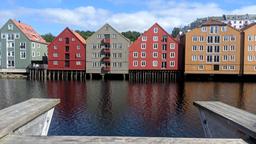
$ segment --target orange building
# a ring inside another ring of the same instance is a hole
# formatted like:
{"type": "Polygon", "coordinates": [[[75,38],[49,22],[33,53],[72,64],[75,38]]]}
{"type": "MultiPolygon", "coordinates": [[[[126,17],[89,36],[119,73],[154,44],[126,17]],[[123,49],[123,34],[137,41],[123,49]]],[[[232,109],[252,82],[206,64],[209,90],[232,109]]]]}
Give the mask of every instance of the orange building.
{"type": "Polygon", "coordinates": [[[243,73],[240,67],[241,63],[241,36],[240,31],[235,29],[228,25],[219,21],[214,20],[210,20],[203,24],[199,27],[192,30],[186,34],[185,47],[185,73],[188,74],[229,74],[238,75],[243,73]]]}
{"type": "Polygon", "coordinates": [[[256,23],[254,23],[249,25],[243,29],[242,30],[243,41],[244,51],[244,73],[245,75],[256,74],[256,23]]]}

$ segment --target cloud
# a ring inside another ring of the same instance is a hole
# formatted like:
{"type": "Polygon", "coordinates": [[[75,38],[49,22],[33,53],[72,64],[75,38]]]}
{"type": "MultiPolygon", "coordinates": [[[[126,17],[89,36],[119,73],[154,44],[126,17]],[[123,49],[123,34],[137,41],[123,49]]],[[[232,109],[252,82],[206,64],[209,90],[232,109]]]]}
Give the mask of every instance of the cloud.
{"type": "MultiPolygon", "coordinates": [[[[112,25],[120,31],[134,30],[142,32],[148,29],[152,25],[157,22],[164,27],[167,31],[171,31],[172,28],[186,25],[197,19],[197,18],[211,16],[220,16],[223,14],[239,14],[252,13],[256,14],[256,5],[245,6],[237,9],[231,10],[226,10],[222,8],[218,5],[214,3],[207,3],[189,2],[184,0],[180,2],[173,0],[149,0],[144,7],[144,9],[139,11],[133,12],[114,12],[110,10],[95,7],[91,6],[83,6],[72,9],[62,8],[43,8],[39,9],[27,8],[10,9],[6,10],[0,10],[0,18],[5,20],[9,18],[18,18],[26,16],[27,18],[34,19],[41,23],[49,23],[53,25],[57,25],[59,24],[71,27],[75,27],[84,30],[96,30],[106,23],[110,23],[112,25]]],[[[118,0],[114,2],[120,4],[128,2],[126,1],[122,0],[118,0]]],[[[113,0],[106,0],[108,1],[113,2],[113,0]]],[[[135,0],[130,0],[129,2],[134,1],[135,3],[135,0]]]]}

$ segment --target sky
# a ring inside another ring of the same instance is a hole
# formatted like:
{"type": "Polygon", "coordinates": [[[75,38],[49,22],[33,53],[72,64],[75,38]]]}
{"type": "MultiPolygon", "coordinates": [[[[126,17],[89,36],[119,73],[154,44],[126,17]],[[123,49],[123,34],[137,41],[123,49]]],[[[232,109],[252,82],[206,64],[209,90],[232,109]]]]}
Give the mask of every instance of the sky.
{"type": "Polygon", "coordinates": [[[22,21],[22,22],[31,25],[39,34],[51,33],[55,35],[59,34],[64,28],[68,27],[75,30],[85,30],[95,31],[97,30],[106,23],[108,23],[121,32],[130,30],[135,31],[143,32],[156,22],[158,23],[169,32],[175,27],[181,27],[190,23],[198,18],[212,16],[220,16],[224,14],[256,14],[256,0],[242,0],[244,1],[236,0],[191,0],[4,0],[0,6],[0,27],[9,19],[14,19],[22,21]]]}

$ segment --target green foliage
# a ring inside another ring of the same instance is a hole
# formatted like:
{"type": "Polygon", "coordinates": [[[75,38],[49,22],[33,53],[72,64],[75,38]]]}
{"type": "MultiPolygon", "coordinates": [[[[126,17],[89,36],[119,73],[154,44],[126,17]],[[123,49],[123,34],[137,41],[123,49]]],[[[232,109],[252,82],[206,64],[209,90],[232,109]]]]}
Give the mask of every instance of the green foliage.
{"type": "Polygon", "coordinates": [[[128,31],[126,32],[122,32],[122,36],[123,34],[126,38],[130,39],[130,41],[134,42],[136,39],[137,41],[137,39],[141,34],[139,32],[133,31],[128,31]]]}
{"type": "Polygon", "coordinates": [[[76,30],[76,32],[80,34],[85,40],[93,34],[95,33],[92,31],[82,31],[76,30]]]}
{"type": "Polygon", "coordinates": [[[48,34],[41,35],[44,40],[45,38],[45,41],[50,43],[51,42],[54,40],[55,36],[50,33],[46,33],[48,34]]]}
{"type": "Polygon", "coordinates": [[[172,36],[175,38],[176,38],[181,30],[180,28],[174,27],[172,32],[172,36]]]}

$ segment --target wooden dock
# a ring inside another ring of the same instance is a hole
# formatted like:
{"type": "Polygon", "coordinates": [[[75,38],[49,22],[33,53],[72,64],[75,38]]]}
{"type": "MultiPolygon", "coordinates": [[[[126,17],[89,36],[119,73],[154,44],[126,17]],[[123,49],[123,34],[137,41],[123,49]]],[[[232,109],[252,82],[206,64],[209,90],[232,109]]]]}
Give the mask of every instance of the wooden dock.
{"type": "Polygon", "coordinates": [[[47,118],[47,113],[49,110],[52,114],[53,111],[51,111],[60,101],[57,99],[30,99],[30,100],[20,103],[4,109],[0,110],[0,139],[8,135],[13,133],[20,134],[26,134],[41,135],[43,129],[47,131],[47,127],[41,127],[40,129],[40,126],[49,126],[50,122],[48,118],[47,121],[39,121],[46,118],[47,118]]]}
{"type": "Polygon", "coordinates": [[[256,143],[256,115],[250,113],[245,111],[228,105],[220,102],[218,102],[197,101],[193,104],[199,108],[201,121],[204,131],[206,137],[211,138],[241,138],[252,143],[256,143]]]}
{"type": "Polygon", "coordinates": [[[138,137],[108,137],[86,136],[50,136],[46,137],[30,136],[22,136],[12,135],[4,139],[0,140],[0,144],[54,144],[88,144],[86,143],[93,144],[103,143],[112,144],[247,144],[246,142],[240,139],[211,139],[189,138],[160,138],[138,137]]]}

